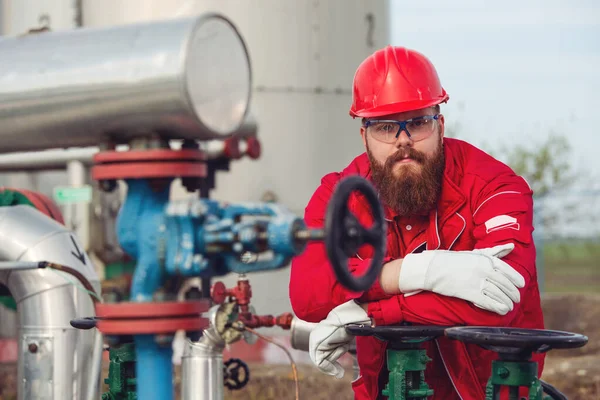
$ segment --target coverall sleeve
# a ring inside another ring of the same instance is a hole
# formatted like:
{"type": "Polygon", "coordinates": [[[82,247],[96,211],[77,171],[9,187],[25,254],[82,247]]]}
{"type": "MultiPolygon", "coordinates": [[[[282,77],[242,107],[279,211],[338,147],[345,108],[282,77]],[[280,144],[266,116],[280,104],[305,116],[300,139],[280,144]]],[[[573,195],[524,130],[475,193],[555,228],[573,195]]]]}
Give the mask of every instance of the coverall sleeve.
{"type": "MultiPolygon", "coordinates": [[[[475,196],[471,207],[473,211],[473,230],[465,234],[471,234],[476,242],[474,248],[486,248],[513,242],[515,246],[513,252],[501,259],[510,265],[525,278],[525,287],[520,290],[522,300],[527,297],[523,294],[530,289],[537,278],[535,263],[536,252],[532,236],[533,228],[533,208],[532,191],[522,178],[513,175],[497,178],[488,184],[475,196]]],[[[369,313],[379,325],[387,325],[408,322],[417,324],[509,326],[523,303],[516,303],[513,310],[503,316],[480,308],[467,301],[430,292],[422,292],[412,296],[399,295],[369,304],[369,313]]]]}
{"type": "MultiPolygon", "coordinates": [[[[292,309],[297,317],[308,322],[321,322],[333,308],[352,299],[358,299],[363,302],[381,299],[390,297],[382,289],[377,279],[374,286],[365,292],[353,292],[343,287],[337,280],[327,256],[324,242],[313,242],[308,244],[304,252],[292,260],[289,293],[292,309]]],[[[333,192],[333,188],[338,179],[333,179],[328,175],[323,181],[310,200],[305,210],[304,220],[308,227],[319,228],[324,227],[324,219],[328,204],[333,192]]],[[[371,262],[370,258],[360,259],[356,257],[351,257],[348,262],[350,271],[361,276],[367,269],[371,262]]]]}

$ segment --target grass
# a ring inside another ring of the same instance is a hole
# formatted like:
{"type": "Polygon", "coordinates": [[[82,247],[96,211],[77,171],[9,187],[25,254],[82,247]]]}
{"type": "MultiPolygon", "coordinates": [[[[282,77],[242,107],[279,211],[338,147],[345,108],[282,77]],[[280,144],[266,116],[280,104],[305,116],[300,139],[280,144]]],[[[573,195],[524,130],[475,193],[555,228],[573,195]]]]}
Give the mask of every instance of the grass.
{"type": "Polygon", "coordinates": [[[542,251],[542,257],[538,261],[538,268],[544,275],[544,293],[600,293],[600,240],[589,240],[570,240],[543,242],[538,246],[542,251]]]}

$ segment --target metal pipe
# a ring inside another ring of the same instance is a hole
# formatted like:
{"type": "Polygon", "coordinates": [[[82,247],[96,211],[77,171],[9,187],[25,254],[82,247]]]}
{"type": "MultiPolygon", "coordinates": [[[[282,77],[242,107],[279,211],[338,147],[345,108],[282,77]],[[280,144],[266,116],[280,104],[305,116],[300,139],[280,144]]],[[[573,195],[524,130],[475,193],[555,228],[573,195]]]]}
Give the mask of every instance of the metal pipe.
{"type": "Polygon", "coordinates": [[[309,350],[309,344],[310,334],[317,325],[316,323],[307,322],[296,317],[292,319],[290,330],[291,342],[291,347],[295,349],[308,352],[309,350]]]}
{"type": "Polygon", "coordinates": [[[182,400],[223,400],[224,397],[223,354],[225,343],[218,334],[213,326],[203,331],[203,335],[198,342],[192,342],[186,339],[182,361],[182,377],[181,382],[182,400]]]}
{"type": "Polygon", "coordinates": [[[136,354],[136,372],[137,392],[137,399],[158,400],[169,400],[174,399],[173,370],[172,357],[173,353],[170,342],[166,345],[159,345],[155,340],[155,335],[135,335],[134,338],[136,354]]]}
{"type": "MultiPolygon", "coordinates": [[[[66,149],[52,149],[40,151],[35,151],[13,152],[4,154],[0,154],[0,173],[17,172],[28,172],[58,170],[63,170],[68,167],[70,162],[76,161],[88,167],[93,165],[93,157],[100,151],[99,147],[77,147],[66,149]]],[[[242,139],[256,135],[257,131],[257,124],[253,116],[250,113],[247,118],[239,128],[233,135],[242,139]]],[[[218,139],[214,139],[207,142],[201,142],[201,149],[205,151],[208,158],[220,156],[224,142],[218,139]],[[220,152],[217,154],[212,154],[216,151],[220,152]]],[[[171,141],[171,147],[175,149],[181,148],[181,141],[171,141]]],[[[242,154],[246,152],[247,143],[243,139],[240,144],[242,154]]],[[[130,147],[126,145],[119,145],[116,149],[120,151],[126,151],[130,147]]]]}
{"type": "Polygon", "coordinates": [[[0,262],[0,270],[30,270],[34,269],[43,268],[39,262],[26,262],[20,261],[22,262],[10,261],[0,262]]]}
{"type": "MultiPolygon", "coordinates": [[[[161,266],[154,247],[157,233],[165,207],[169,198],[169,186],[165,186],[161,189],[153,188],[147,180],[134,180],[127,181],[128,191],[117,220],[117,233],[120,246],[132,257],[137,261],[132,279],[130,294],[131,301],[138,302],[151,302],[155,293],[161,285],[164,272],[161,266]]],[[[152,382],[152,385],[137,384],[137,399],[152,400],[173,400],[173,384],[172,347],[157,344],[153,335],[135,335],[134,339],[136,350],[136,378],[138,382],[152,382]]]]}
{"type": "MultiPolygon", "coordinates": [[[[73,276],[53,269],[31,270],[0,270],[0,282],[8,287],[16,302],[19,321],[18,336],[18,400],[62,399],[69,400],[81,400],[92,381],[98,381],[99,377],[91,378],[94,332],[74,329],[70,324],[70,320],[84,316],[94,316],[94,307],[89,295],[73,276]]],[[[100,282],[91,262],[75,235],[60,224],[30,206],[20,205],[0,208],[0,261],[29,262],[47,261],[75,268],[89,281],[96,292],[100,294],[100,282]]]]}
{"type": "Polygon", "coordinates": [[[98,400],[98,394],[100,391],[102,367],[102,355],[104,350],[103,335],[99,330],[95,330],[95,338],[91,363],[89,384],[87,387],[85,400],[98,400]]]}
{"type": "Polygon", "coordinates": [[[91,165],[93,160],[93,156],[100,150],[96,147],[87,147],[83,148],[63,149],[55,149],[37,152],[19,152],[0,155],[0,172],[24,172],[35,171],[64,170],[69,161],[78,161],[87,166],[91,165]]]}
{"type": "MultiPolygon", "coordinates": [[[[73,231],[82,242],[84,249],[89,249],[90,239],[90,207],[88,202],[81,201],[76,203],[68,204],[64,207],[63,215],[66,226],[73,231]]],[[[89,171],[84,163],[78,160],[69,160],[66,166],[68,182],[69,186],[83,188],[88,184],[89,171]]]]}
{"type": "Polygon", "coordinates": [[[95,29],[90,28],[38,34],[0,40],[0,153],[72,147],[82,147],[126,143],[137,137],[158,134],[164,139],[181,139],[204,140],[229,136],[241,126],[247,116],[251,90],[251,69],[246,46],[234,25],[224,17],[214,14],[205,14],[198,17],[95,29]]]}

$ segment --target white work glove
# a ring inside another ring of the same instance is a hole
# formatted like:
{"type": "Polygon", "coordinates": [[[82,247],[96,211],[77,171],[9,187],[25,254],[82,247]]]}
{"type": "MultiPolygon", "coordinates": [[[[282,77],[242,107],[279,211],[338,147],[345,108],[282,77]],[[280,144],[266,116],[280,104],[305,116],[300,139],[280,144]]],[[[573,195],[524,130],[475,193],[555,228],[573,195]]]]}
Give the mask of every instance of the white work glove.
{"type": "Polygon", "coordinates": [[[309,340],[309,353],[312,361],[323,373],[334,376],[337,378],[342,378],[344,374],[344,369],[337,361],[349,348],[354,336],[346,333],[345,329],[345,325],[350,324],[367,324],[371,325],[371,321],[367,314],[360,305],[353,300],[351,300],[338,306],[331,311],[325,319],[318,323],[316,327],[311,332],[309,340]]]}
{"type": "Polygon", "coordinates": [[[505,262],[499,259],[510,253],[514,248],[513,242],[489,248],[464,251],[433,250],[415,254],[409,254],[403,259],[399,279],[399,290],[409,296],[423,290],[430,291],[443,295],[464,299],[483,309],[494,312],[500,315],[505,315],[514,308],[514,303],[520,303],[520,294],[518,288],[523,288],[525,284],[523,276],[505,262]]]}

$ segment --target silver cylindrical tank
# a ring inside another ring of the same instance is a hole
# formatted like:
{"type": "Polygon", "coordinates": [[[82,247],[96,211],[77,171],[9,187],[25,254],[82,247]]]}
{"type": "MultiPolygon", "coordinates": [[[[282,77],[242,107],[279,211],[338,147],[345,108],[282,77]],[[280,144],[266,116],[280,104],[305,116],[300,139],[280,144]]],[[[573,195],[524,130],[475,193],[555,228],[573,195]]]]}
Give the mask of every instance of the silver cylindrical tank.
{"type": "Polygon", "coordinates": [[[222,339],[216,332],[215,328],[211,326],[209,329],[205,330],[199,342],[192,342],[186,339],[182,360],[181,396],[183,400],[223,400],[224,395],[223,354],[225,343],[222,339]]]}
{"type": "Polygon", "coordinates": [[[226,137],[236,131],[243,123],[248,111],[251,87],[250,61],[244,42],[234,26],[224,17],[214,14],[206,14],[196,17],[96,29],[89,29],[33,34],[21,37],[0,39],[0,153],[46,149],[50,148],[94,146],[104,142],[125,143],[137,136],[155,132],[168,139],[204,139],[226,137]]]}
{"type": "MultiPolygon", "coordinates": [[[[78,400],[87,398],[86,391],[93,387],[97,396],[99,381],[99,371],[94,364],[100,362],[97,349],[94,353],[95,330],[84,331],[73,328],[69,323],[72,319],[95,315],[90,296],[72,275],[53,270],[0,271],[0,282],[8,287],[17,304],[18,321],[18,400],[78,400]]],[[[100,293],[100,282],[90,260],[75,235],[63,226],[32,207],[23,205],[10,207],[0,207],[0,261],[48,261],[69,266],[76,269],[84,275],[98,293],[100,293]]]]}

